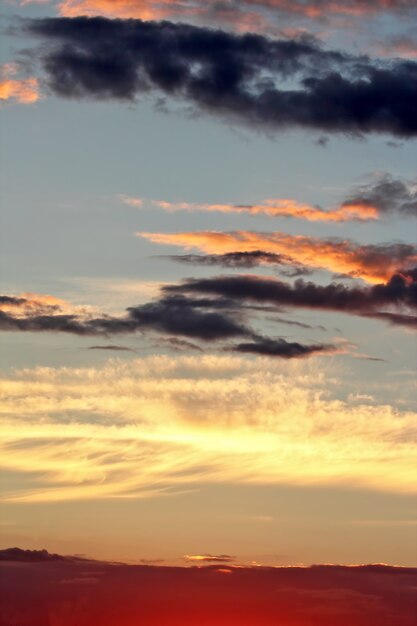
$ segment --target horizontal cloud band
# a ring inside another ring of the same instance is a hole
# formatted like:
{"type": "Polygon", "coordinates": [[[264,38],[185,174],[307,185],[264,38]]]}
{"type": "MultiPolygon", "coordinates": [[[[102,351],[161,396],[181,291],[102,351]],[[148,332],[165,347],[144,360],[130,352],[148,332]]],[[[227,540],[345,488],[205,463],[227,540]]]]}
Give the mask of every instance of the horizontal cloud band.
{"type": "MultiPolygon", "coordinates": [[[[347,198],[335,208],[326,210],[319,206],[301,203],[294,199],[274,198],[268,199],[256,204],[216,204],[181,202],[170,202],[163,200],[151,200],[150,205],[168,211],[195,211],[229,213],[235,214],[244,213],[251,215],[266,215],[270,217],[280,217],[301,219],[313,222],[332,222],[336,223],[352,221],[364,221],[377,220],[386,215],[397,214],[406,217],[417,217],[417,181],[406,182],[386,174],[369,184],[360,186],[349,194],[347,198]]],[[[125,204],[136,207],[141,207],[147,202],[139,198],[121,196],[122,200],[125,204]]]]}
{"type": "Polygon", "coordinates": [[[402,137],[417,136],[417,117],[415,113],[417,94],[417,62],[399,60],[375,62],[364,56],[357,57],[340,52],[322,49],[316,42],[308,40],[274,40],[255,34],[239,35],[182,24],[77,17],[28,20],[25,27],[26,31],[42,40],[40,52],[50,89],[61,97],[132,100],[140,94],[155,91],[192,104],[200,110],[231,120],[273,129],[301,127],[322,131],[342,133],[387,133],[402,137]]]}
{"type": "MultiPolygon", "coordinates": [[[[413,267],[417,261],[417,246],[403,243],[394,243],[361,245],[351,240],[334,238],[318,238],[309,236],[293,235],[279,231],[268,233],[252,231],[219,232],[215,230],[178,233],[137,233],[137,235],[159,244],[180,246],[188,249],[193,248],[212,255],[224,255],[224,264],[221,258],[217,259],[221,264],[232,266],[256,261],[260,264],[294,264],[298,270],[302,266],[313,268],[327,269],[332,272],[341,273],[360,278],[371,283],[377,283],[388,280],[398,269],[413,267]]],[[[217,260],[212,256],[212,261],[217,260]]]]}

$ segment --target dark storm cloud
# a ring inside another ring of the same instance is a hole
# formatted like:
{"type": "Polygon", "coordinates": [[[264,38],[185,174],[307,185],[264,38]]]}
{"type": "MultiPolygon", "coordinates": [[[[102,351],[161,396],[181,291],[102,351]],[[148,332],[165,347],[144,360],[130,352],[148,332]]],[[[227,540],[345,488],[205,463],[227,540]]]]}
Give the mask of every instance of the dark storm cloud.
{"type": "Polygon", "coordinates": [[[404,216],[417,217],[417,181],[413,181],[407,182],[393,177],[386,173],[376,181],[359,187],[348,196],[341,206],[358,205],[368,206],[376,208],[380,214],[400,214],[404,216]]]}
{"type": "Polygon", "coordinates": [[[328,353],[335,352],[335,346],[323,344],[310,345],[306,345],[295,342],[289,342],[281,338],[275,340],[263,338],[253,342],[240,343],[232,348],[233,351],[252,354],[290,359],[295,358],[301,358],[310,356],[316,353],[328,353]]]}
{"type": "Polygon", "coordinates": [[[252,125],[274,129],[300,127],[321,131],[356,134],[382,132],[402,137],[417,135],[417,62],[398,60],[376,62],[366,58],[323,49],[311,39],[273,40],[254,34],[239,35],[182,24],[78,17],[74,18],[41,19],[26,21],[25,31],[42,39],[40,52],[50,89],[57,95],[68,98],[117,99],[131,101],[142,93],[155,91],[192,104],[199,110],[252,125]]]}

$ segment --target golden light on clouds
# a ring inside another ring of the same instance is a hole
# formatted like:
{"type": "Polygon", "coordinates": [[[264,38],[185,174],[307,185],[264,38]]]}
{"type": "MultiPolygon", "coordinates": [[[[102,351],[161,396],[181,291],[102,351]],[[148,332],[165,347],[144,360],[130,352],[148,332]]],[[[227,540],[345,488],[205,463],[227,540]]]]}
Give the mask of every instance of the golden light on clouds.
{"type": "Polygon", "coordinates": [[[3,65],[0,69],[0,102],[10,101],[22,104],[32,104],[38,101],[40,97],[40,91],[38,78],[33,77],[19,79],[17,76],[19,69],[17,65],[13,63],[3,65]]]}
{"type": "MultiPolygon", "coordinates": [[[[150,200],[151,205],[170,212],[181,211],[194,211],[228,213],[236,214],[243,213],[254,215],[266,215],[270,217],[290,217],[313,222],[336,222],[376,220],[379,216],[379,210],[374,206],[363,203],[358,203],[345,204],[330,210],[323,210],[322,208],[299,202],[293,199],[285,199],[273,198],[264,200],[261,204],[238,205],[240,204],[215,204],[180,202],[170,202],[163,200],[150,200]]],[[[145,202],[142,198],[122,196],[122,201],[126,204],[138,208],[144,207],[145,202]]]]}
{"type": "Polygon", "coordinates": [[[323,366],[316,361],[281,364],[267,359],[246,359],[230,356],[176,357],[161,356],[125,361],[112,360],[101,368],[39,368],[16,371],[2,380],[0,390],[2,402],[0,436],[2,468],[19,476],[18,487],[11,487],[3,496],[5,500],[26,502],[117,497],[130,498],[170,494],[193,488],[204,482],[315,484],[343,484],[409,491],[414,488],[415,449],[411,437],[415,423],[415,414],[369,403],[349,404],[331,397],[329,390],[338,384],[329,374],[333,365],[323,366]]]}
{"type": "Polygon", "coordinates": [[[137,235],[157,244],[178,246],[187,249],[196,249],[207,254],[221,254],[239,252],[255,252],[260,250],[266,253],[283,254],[297,262],[313,268],[324,269],[338,273],[348,274],[361,278],[370,283],[379,283],[388,280],[398,269],[399,264],[408,265],[417,262],[417,257],[413,252],[406,258],[399,259],[395,257],[391,250],[387,253],[371,250],[367,247],[356,244],[348,240],[340,240],[322,239],[309,236],[293,235],[282,232],[265,233],[249,231],[222,232],[214,231],[199,231],[195,232],[167,233],[137,233],[137,235]]]}

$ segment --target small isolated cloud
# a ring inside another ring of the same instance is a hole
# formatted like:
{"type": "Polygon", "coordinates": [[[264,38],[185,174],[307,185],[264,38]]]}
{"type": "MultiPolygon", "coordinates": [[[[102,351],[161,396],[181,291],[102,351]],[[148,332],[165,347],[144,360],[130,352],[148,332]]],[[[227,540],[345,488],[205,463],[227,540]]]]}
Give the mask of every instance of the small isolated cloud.
{"type": "Polygon", "coordinates": [[[230,555],[224,554],[217,555],[207,554],[203,554],[201,555],[184,555],[183,559],[186,561],[196,563],[223,563],[234,562],[236,559],[236,557],[230,555]]]}
{"type": "Polygon", "coordinates": [[[0,69],[0,102],[9,102],[21,104],[32,104],[36,102],[40,99],[40,89],[38,79],[34,77],[24,78],[19,78],[19,66],[13,63],[3,65],[0,69]]]}
{"type": "Polygon", "coordinates": [[[306,345],[295,342],[289,342],[284,339],[268,339],[262,338],[256,341],[239,343],[232,348],[233,351],[238,352],[273,357],[277,357],[286,359],[295,358],[304,358],[318,353],[325,354],[334,354],[337,350],[336,346],[329,344],[316,344],[306,345]]]}

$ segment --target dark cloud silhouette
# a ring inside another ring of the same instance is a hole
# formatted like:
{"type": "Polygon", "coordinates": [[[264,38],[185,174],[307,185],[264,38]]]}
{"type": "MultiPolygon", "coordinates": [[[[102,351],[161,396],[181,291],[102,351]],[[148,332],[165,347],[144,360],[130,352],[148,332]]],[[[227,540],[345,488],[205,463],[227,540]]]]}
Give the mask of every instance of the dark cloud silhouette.
{"type": "Polygon", "coordinates": [[[64,561],[69,562],[85,561],[79,557],[71,556],[63,556],[58,554],[50,553],[46,550],[27,550],[16,547],[0,550],[0,561],[13,562],[24,562],[30,563],[64,561]]]}
{"type": "MultiPolygon", "coordinates": [[[[204,342],[232,340],[238,338],[246,338],[256,342],[229,347],[233,350],[250,352],[250,346],[254,346],[260,354],[267,354],[267,346],[274,345],[275,349],[270,348],[270,355],[286,358],[293,358],[321,352],[328,352],[335,349],[329,345],[304,346],[300,344],[288,344],[284,339],[272,340],[261,336],[243,322],[241,317],[249,311],[269,311],[265,306],[247,305],[225,298],[191,298],[181,294],[165,294],[158,300],[142,305],[128,308],[125,317],[104,317],[92,318],[73,315],[31,315],[27,313],[25,317],[17,317],[0,310],[0,330],[7,331],[50,332],[62,332],[85,336],[105,336],[113,334],[125,334],[150,331],[171,336],[165,341],[171,348],[201,350],[200,346],[186,340],[191,339],[204,342]]],[[[112,345],[92,345],[89,350],[106,350],[117,351],[130,349],[124,346],[112,345]]]]}
{"type": "Polygon", "coordinates": [[[126,347],[127,346],[111,345],[92,345],[94,346],[89,346],[88,350],[94,350],[115,351],[128,351],[133,352],[132,348],[126,347]]]}
{"type": "Polygon", "coordinates": [[[414,318],[402,312],[403,307],[417,309],[417,292],[416,269],[394,274],[388,282],[367,287],[349,286],[339,283],[332,283],[325,286],[319,285],[299,279],[292,285],[276,279],[250,276],[225,276],[203,279],[190,279],[178,285],[169,285],[164,288],[165,293],[197,293],[225,298],[239,302],[250,302],[335,311],[384,319],[393,324],[406,325],[412,327],[414,318]],[[388,306],[388,310],[380,309],[388,306]],[[391,308],[397,308],[392,312],[391,308]]]}
{"type": "Polygon", "coordinates": [[[279,323],[304,329],[317,329],[326,332],[327,330],[324,326],[320,325],[311,325],[304,322],[301,322],[294,320],[287,319],[279,317],[275,317],[271,320],[279,323]]]}
{"type": "Polygon", "coordinates": [[[275,626],[279,623],[291,625],[328,626],[415,626],[415,590],[417,582],[417,569],[411,568],[377,566],[249,567],[235,567],[230,563],[217,562],[197,567],[167,567],[149,564],[131,565],[97,562],[69,561],[65,558],[51,562],[0,562],[0,626],[42,626],[53,623],[63,626],[87,626],[93,624],[104,626],[129,626],[134,623],[156,626],[167,624],[174,626],[196,626],[196,617],[200,626],[227,624],[231,626],[275,626]]]}
{"type": "Polygon", "coordinates": [[[359,205],[374,207],[382,214],[400,214],[404,216],[417,217],[417,181],[413,181],[407,182],[393,177],[388,174],[384,174],[375,181],[361,186],[354,190],[343,203],[342,206],[359,205]]]}
{"type": "Polygon", "coordinates": [[[231,349],[236,352],[253,354],[290,359],[307,357],[319,353],[331,353],[336,351],[335,347],[331,345],[321,344],[304,345],[297,342],[289,342],[282,338],[276,339],[263,338],[253,342],[240,343],[231,349]]]}
{"type": "Polygon", "coordinates": [[[23,306],[28,302],[26,298],[17,297],[4,295],[0,295],[0,304],[7,305],[19,306],[23,306]]]}
{"type": "Polygon", "coordinates": [[[123,317],[115,317],[87,318],[74,315],[61,314],[51,315],[37,315],[15,316],[4,311],[0,311],[0,330],[7,331],[50,332],[63,332],[84,336],[94,336],[116,334],[127,334],[141,331],[152,330],[163,333],[188,337],[205,341],[227,339],[239,336],[254,336],[252,331],[226,313],[203,309],[226,308],[226,302],[206,299],[189,299],[181,295],[173,295],[139,306],[127,308],[127,314],[123,317]]]}
{"type": "Polygon", "coordinates": [[[162,299],[158,301],[128,309],[129,315],[134,324],[137,324],[138,329],[144,329],[149,328],[156,331],[198,339],[207,341],[232,338],[238,336],[252,336],[253,332],[236,320],[224,313],[213,311],[201,310],[209,304],[206,300],[201,303],[190,301],[182,296],[175,296],[162,299]]]}
{"type": "Polygon", "coordinates": [[[313,39],[274,40],[255,34],[239,35],[182,24],[166,22],[143,22],[139,20],[110,20],[103,18],[76,17],[27,20],[25,31],[43,40],[40,50],[49,88],[57,95],[68,98],[114,99],[132,101],[142,93],[155,92],[193,104],[198,110],[251,125],[274,129],[301,127],[327,132],[358,134],[369,133],[387,133],[401,137],[411,137],[417,134],[415,103],[417,96],[417,62],[399,60],[373,61],[364,56],[354,56],[321,48],[313,39]]]}
{"type": "MultiPolygon", "coordinates": [[[[99,320],[95,320],[88,322],[78,318],[74,315],[59,314],[55,315],[32,315],[28,314],[24,317],[18,317],[0,310],[0,330],[5,331],[49,332],[64,332],[79,335],[96,335],[103,334],[104,330],[99,326],[99,320]]],[[[106,323],[111,320],[103,320],[106,323]]]]}
{"type": "Polygon", "coordinates": [[[221,254],[215,254],[199,255],[195,254],[175,255],[170,255],[168,258],[178,262],[194,265],[211,266],[220,266],[232,269],[248,269],[263,265],[276,267],[278,272],[289,277],[293,277],[312,274],[312,270],[300,264],[295,260],[288,256],[280,254],[270,253],[258,250],[249,252],[236,252],[221,254]],[[292,266],[287,269],[282,269],[282,266],[292,266]]]}
{"type": "Polygon", "coordinates": [[[411,329],[417,329],[417,316],[409,315],[398,313],[386,312],[375,312],[368,315],[370,317],[384,321],[385,321],[393,325],[397,325],[407,327],[411,329]]]}

